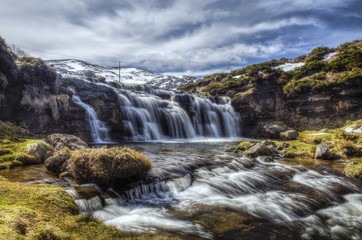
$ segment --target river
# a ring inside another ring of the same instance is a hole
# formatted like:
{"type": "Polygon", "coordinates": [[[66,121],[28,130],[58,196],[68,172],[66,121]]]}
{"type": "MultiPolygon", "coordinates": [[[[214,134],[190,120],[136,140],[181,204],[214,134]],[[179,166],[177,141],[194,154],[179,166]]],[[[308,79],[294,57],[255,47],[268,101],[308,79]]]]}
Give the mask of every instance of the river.
{"type": "Polygon", "coordinates": [[[238,140],[215,140],[189,141],[128,143],[124,144],[140,151],[152,160],[153,167],[147,179],[132,186],[120,186],[116,189],[101,191],[94,185],[90,184],[78,186],[73,183],[60,179],[46,171],[42,165],[18,168],[2,172],[9,180],[36,183],[56,184],[65,188],[75,199],[82,213],[93,212],[94,216],[108,224],[115,226],[120,230],[134,233],[161,232],[187,239],[362,239],[362,186],[360,182],[344,176],[328,164],[303,166],[279,158],[272,162],[265,162],[260,159],[249,158],[224,151],[228,147],[237,146],[238,140]]]}

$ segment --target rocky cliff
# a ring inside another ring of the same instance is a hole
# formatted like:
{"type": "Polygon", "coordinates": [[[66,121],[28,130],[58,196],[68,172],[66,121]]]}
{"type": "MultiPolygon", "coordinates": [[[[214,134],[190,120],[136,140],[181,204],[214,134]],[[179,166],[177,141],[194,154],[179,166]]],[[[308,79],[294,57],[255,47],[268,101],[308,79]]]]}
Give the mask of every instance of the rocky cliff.
{"type": "Polygon", "coordinates": [[[233,107],[241,114],[243,136],[266,137],[264,129],[268,122],[281,121],[289,126],[299,130],[313,129],[315,130],[328,127],[338,127],[346,121],[360,119],[362,114],[362,40],[344,44],[335,49],[323,47],[316,48],[307,56],[302,56],[292,60],[282,59],[249,66],[245,68],[226,73],[208,76],[198,82],[185,85],[178,89],[206,94],[212,96],[229,96],[232,100],[233,107]]]}
{"type": "Polygon", "coordinates": [[[122,127],[118,121],[120,113],[116,94],[108,87],[94,84],[80,79],[70,78],[63,78],[59,75],[44,62],[40,59],[32,58],[19,58],[11,52],[3,39],[0,39],[0,120],[7,121],[11,121],[27,128],[36,134],[65,133],[74,134],[85,139],[90,140],[89,125],[86,119],[86,114],[84,109],[77,105],[72,100],[72,91],[68,88],[70,87],[80,96],[82,100],[95,108],[100,120],[106,121],[115,139],[119,138],[122,127]]]}

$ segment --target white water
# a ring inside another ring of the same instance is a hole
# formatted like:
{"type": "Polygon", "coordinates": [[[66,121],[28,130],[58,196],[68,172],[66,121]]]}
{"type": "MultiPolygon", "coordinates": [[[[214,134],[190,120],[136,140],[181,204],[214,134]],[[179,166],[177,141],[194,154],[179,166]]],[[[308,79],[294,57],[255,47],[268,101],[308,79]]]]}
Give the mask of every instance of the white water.
{"type": "Polygon", "coordinates": [[[109,135],[109,131],[105,123],[99,120],[96,112],[93,107],[85,103],[81,100],[79,96],[75,95],[74,91],[72,90],[73,94],[72,98],[73,102],[83,108],[86,112],[86,117],[89,123],[90,127],[92,140],[93,142],[98,144],[103,143],[108,143],[112,142],[109,135]]]}
{"type": "Polygon", "coordinates": [[[217,103],[207,98],[195,96],[190,94],[181,94],[171,91],[163,91],[149,90],[151,93],[143,92],[137,92],[122,90],[116,90],[119,97],[119,102],[121,106],[122,119],[125,127],[130,135],[129,140],[136,141],[141,141],[173,139],[190,139],[213,138],[234,138],[240,136],[240,117],[230,105],[230,100],[223,98],[216,98],[217,103]],[[156,95],[167,95],[167,99],[162,99],[156,95]]]}
{"type": "MultiPolygon", "coordinates": [[[[301,167],[290,166],[277,163],[267,163],[257,160],[225,154],[216,154],[219,150],[214,144],[204,149],[201,143],[193,146],[199,154],[192,151],[184,153],[185,149],[189,149],[194,143],[174,144],[174,149],[163,153],[157,144],[155,152],[160,159],[155,162],[151,175],[155,175],[165,169],[169,175],[166,179],[147,184],[143,184],[123,192],[118,192],[118,198],[111,200],[101,209],[95,208],[94,215],[107,224],[115,226],[123,231],[142,233],[162,231],[171,232],[186,235],[195,235],[205,239],[218,237],[201,222],[189,217],[207,213],[211,217],[219,211],[225,211],[255,218],[253,221],[265,221],[276,226],[285,226],[293,233],[298,235],[300,239],[350,239],[360,239],[362,232],[362,194],[359,186],[345,178],[325,172],[319,172],[301,167]],[[171,177],[190,168],[184,165],[188,163],[194,167],[200,157],[212,166],[202,166],[179,177],[171,177]]],[[[265,240],[270,238],[265,232],[265,240]]],[[[252,235],[246,239],[253,239],[252,235]]],[[[227,234],[223,238],[228,239],[227,234]]],[[[258,232],[263,231],[262,227],[258,232]]]]}

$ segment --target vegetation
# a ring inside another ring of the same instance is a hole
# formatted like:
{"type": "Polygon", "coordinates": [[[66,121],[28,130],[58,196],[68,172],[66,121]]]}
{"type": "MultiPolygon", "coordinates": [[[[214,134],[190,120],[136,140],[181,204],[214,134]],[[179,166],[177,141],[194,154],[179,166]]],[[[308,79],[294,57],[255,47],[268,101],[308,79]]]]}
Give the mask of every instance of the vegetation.
{"type": "MultiPolygon", "coordinates": [[[[316,149],[319,144],[326,143],[330,144],[329,153],[335,159],[349,159],[349,162],[346,166],[345,173],[351,176],[362,178],[362,133],[358,132],[347,132],[343,130],[348,127],[354,126],[355,130],[362,127],[362,119],[354,122],[348,121],[343,127],[336,129],[323,129],[319,131],[306,131],[300,132],[297,140],[287,141],[273,141],[281,156],[285,158],[300,158],[313,159],[315,156],[316,149]]],[[[243,141],[235,148],[226,150],[242,154],[256,143],[255,141],[243,141]]]]}
{"type": "Polygon", "coordinates": [[[114,227],[107,226],[93,217],[89,214],[83,215],[78,215],[78,209],[72,197],[63,189],[59,187],[50,185],[45,185],[25,184],[9,182],[2,178],[0,182],[0,238],[5,240],[8,239],[49,239],[57,240],[74,239],[80,240],[97,239],[105,239],[103,240],[115,239],[177,239],[161,235],[154,235],[150,234],[139,236],[133,236],[121,232],[114,227]]]}
{"type": "Polygon", "coordinates": [[[318,47],[312,50],[308,56],[304,55],[289,61],[290,63],[304,62],[306,64],[289,72],[285,72],[279,69],[275,69],[275,67],[284,63],[288,62],[288,59],[272,60],[271,61],[252,65],[226,73],[220,73],[207,76],[203,80],[178,87],[181,90],[197,92],[209,95],[228,95],[233,98],[239,92],[244,92],[250,88],[254,88],[258,83],[263,84],[268,81],[277,81],[280,86],[286,94],[290,94],[296,91],[311,91],[318,90],[343,83],[343,82],[361,78],[362,56],[362,40],[344,44],[335,49],[331,49],[327,47],[318,47]],[[332,52],[338,52],[333,58],[327,61],[323,60],[324,56],[332,52]],[[230,91],[235,93],[230,95],[230,91]]]}
{"type": "Polygon", "coordinates": [[[40,140],[36,139],[29,139],[31,136],[29,132],[24,129],[18,127],[8,122],[4,122],[0,121],[0,169],[12,168],[18,166],[37,163],[36,157],[27,153],[27,147],[32,144],[46,144],[40,140]]]}
{"type": "Polygon", "coordinates": [[[128,182],[132,179],[137,179],[144,178],[151,169],[151,161],[142,154],[127,147],[115,147],[109,148],[103,147],[98,149],[82,149],[72,152],[72,155],[69,161],[71,165],[70,172],[77,179],[81,181],[94,182],[102,186],[109,186],[121,181],[128,182]]]}

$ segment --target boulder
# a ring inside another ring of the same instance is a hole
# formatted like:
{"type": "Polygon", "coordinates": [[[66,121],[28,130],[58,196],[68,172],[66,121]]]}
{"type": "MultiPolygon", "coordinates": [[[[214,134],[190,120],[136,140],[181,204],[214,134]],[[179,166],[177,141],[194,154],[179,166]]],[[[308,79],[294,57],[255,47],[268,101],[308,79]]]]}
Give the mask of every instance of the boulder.
{"type": "Polygon", "coordinates": [[[67,170],[68,166],[67,160],[71,157],[71,151],[62,151],[58,152],[53,156],[49,158],[45,161],[45,167],[48,169],[46,170],[52,171],[57,173],[61,173],[67,170]]]}
{"type": "Polygon", "coordinates": [[[283,132],[282,132],[279,134],[281,139],[286,140],[295,140],[299,135],[297,131],[295,130],[288,130],[283,132]]]}
{"type": "Polygon", "coordinates": [[[152,166],[151,161],[142,154],[127,147],[115,147],[109,148],[103,147],[98,149],[90,149],[90,148],[73,151],[71,158],[66,162],[69,166],[67,170],[77,181],[82,182],[94,183],[102,187],[117,186],[121,186],[146,177],[152,166]]]}
{"type": "Polygon", "coordinates": [[[53,155],[54,151],[54,148],[45,142],[44,141],[40,141],[35,143],[27,145],[25,153],[30,155],[33,156],[34,156],[34,164],[39,164],[44,163],[45,160],[53,155]]]}
{"type": "Polygon", "coordinates": [[[48,142],[58,151],[67,148],[70,150],[75,150],[82,149],[88,147],[87,143],[83,141],[83,140],[77,137],[72,135],[62,134],[52,134],[47,137],[47,142],[48,142]]]}
{"type": "Polygon", "coordinates": [[[276,145],[271,141],[262,141],[262,142],[255,144],[246,151],[242,153],[250,157],[265,156],[272,156],[277,152],[276,147],[276,145]]]}

